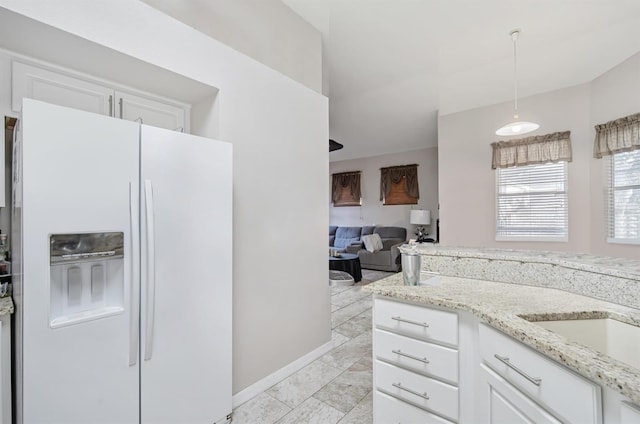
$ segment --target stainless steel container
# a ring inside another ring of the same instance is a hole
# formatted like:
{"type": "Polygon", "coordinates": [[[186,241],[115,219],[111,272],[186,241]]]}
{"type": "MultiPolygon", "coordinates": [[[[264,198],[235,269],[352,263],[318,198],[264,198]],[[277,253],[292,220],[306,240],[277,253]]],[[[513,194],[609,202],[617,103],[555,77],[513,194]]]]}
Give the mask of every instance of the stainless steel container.
{"type": "Polygon", "coordinates": [[[420,253],[409,252],[411,253],[402,253],[401,260],[404,281],[405,285],[414,286],[418,285],[420,279],[421,257],[420,253]]]}

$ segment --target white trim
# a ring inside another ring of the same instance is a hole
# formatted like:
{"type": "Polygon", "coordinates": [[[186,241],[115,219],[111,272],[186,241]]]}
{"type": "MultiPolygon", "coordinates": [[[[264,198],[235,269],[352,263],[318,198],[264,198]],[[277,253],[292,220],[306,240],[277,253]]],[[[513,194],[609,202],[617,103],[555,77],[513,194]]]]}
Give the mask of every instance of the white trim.
{"type": "Polygon", "coordinates": [[[613,238],[607,238],[607,243],[616,244],[625,244],[636,245],[640,245],[640,239],[633,239],[613,238]]]}
{"type": "Polygon", "coordinates": [[[500,236],[496,235],[495,241],[502,241],[533,242],[569,242],[569,236],[560,236],[556,237],[548,236],[500,236]]]}
{"type": "Polygon", "coordinates": [[[232,400],[232,408],[234,409],[279,382],[293,374],[331,350],[334,346],[333,341],[329,341],[316,349],[295,360],[271,374],[239,392],[233,395],[232,400]]]}

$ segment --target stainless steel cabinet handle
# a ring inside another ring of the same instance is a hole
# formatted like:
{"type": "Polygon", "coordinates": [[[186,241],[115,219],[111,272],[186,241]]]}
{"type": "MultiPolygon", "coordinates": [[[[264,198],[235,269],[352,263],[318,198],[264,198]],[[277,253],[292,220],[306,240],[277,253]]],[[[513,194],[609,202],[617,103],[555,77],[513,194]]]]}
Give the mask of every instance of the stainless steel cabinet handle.
{"type": "Polygon", "coordinates": [[[411,389],[404,387],[400,382],[398,383],[392,383],[393,386],[399,389],[407,392],[422,398],[426,400],[430,399],[426,392],[422,393],[420,393],[411,389]]]}
{"type": "Polygon", "coordinates": [[[405,353],[398,349],[399,350],[392,350],[392,353],[405,357],[421,362],[427,364],[431,363],[430,362],[426,357],[421,358],[405,353]]]}
{"type": "Polygon", "coordinates": [[[114,112],[113,107],[113,95],[109,95],[109,110],[108,112],[109,116],[113,116],[114,112]]]}
{"type": "Polygon", "coordinates": [[[429,326],[426,322],[423,322],[423,323],[410,320],[404,319],[398,316],[399,317],[391,317],[392,320],[396,320],[397,321],[411,324],[419,326],[426,328],[430,327],[429,326]]]}
{"type": "Polygon", "coordinates": [[[119,101],[119,118],[122,119],[123,117],[123,98],[120,98],[119,101]]]}
{"type": "Polygon", "coordinates": [[[512,369],[529,381],[539,387],[543,379],[535,377],[532,377],[511,363],[508,357],[501,356],[495,353],[494,357],[503,363],[508,367],[512,369]]]}

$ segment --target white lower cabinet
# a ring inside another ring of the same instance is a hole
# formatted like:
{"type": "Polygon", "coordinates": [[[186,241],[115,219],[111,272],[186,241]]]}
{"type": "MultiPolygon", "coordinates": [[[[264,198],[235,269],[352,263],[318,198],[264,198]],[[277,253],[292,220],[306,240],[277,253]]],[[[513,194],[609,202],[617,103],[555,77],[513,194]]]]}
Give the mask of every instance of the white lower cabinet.
{"type": "Polygon", "coordinates": [[[535,403],[503,378],[484,365],[481,365],[480,378],[482,389],[480,396],[482,413],[478,415],[482,416],[482,422],[493,424],[511,424],[540,423],[558,424],[562,422],[554,417],[539,405],[535,403]]]}
{"type": "Polygon", "coordinates": [[[640,408],[619,394],[611,395],[612,390],[606,388],[607,397],[603,397],[603,388],[509,336],[484,323],[471,314],[416,304],[379,296],[374,299],[373,319],[374,393],[373,424],[410,423],[478,423],[501,424],[536,423],[616,424],[620,422],[640,424],[640,408]]]}
{"type": "Polygon", "coordinates": [[[458,339],[458,322],[456,313],[428,308],[401,302],[377,298],[374,303],[374,330],[373,339],[374,361],[374,424],[401,423],[458,423],[460,409],[459,404],[458,381],[459,360],[457,347],[458,339]]]}
{"type": "Polygon", "coordinates": [[[522,394],[545,408],[552,414],[564,422],[586,424],[595,424],[602,423],[602,407],[601,390],[599,386],[583,377],[508,336],[485,324],[479,324],[479,338],[480,350],[483,367],[487,366],[515,387],[522,394]]]}

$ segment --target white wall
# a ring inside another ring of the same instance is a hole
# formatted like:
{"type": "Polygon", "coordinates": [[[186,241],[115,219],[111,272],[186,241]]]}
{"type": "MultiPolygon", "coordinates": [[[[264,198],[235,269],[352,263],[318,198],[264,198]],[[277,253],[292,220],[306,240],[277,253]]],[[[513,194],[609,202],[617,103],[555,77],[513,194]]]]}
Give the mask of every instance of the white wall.
{"type": "Polygon", "coordinates": [[[604,174],[602,170],[603,160],[593,159],[593,144],[595,133],[593,125],[640,111],[640,53],[590,83],[525,98],[518,101],[521,118],[539,123],[542,127],[531,135],[570,130],[574,160],[568,165],[569,179],[568,189],[569,203],[569,242],[515,242],[495,241],[495,171],[491,169],[491,142],[499,140],[494,130],[508,121],[513,111],[513,103],[504,103],[439,117],[439,182],[441,226],[441,244],[586,252],[612,256],[637,257],[637,246],[615,245],[604,242],[604,174]]]}
{"type": "Polygon", "coordinates": [[[191,0],[187,1],[165,0],[141,0],[160,10],[266,65],[298,81],[317,92],[322,92],[322,67],[321,34],[313,27],[279,0],[191,0]]]}
{"type": "MultiPolygon", "coordinates": [[[[591,136],[595,137],[595,125],[602,124],[608,121],[640,112],[640,52],[591,82],[590,130],[591,136]]],[[[608,156],[602,159],[591,158],[591,202],[592,220],[591,224],[592,242],[591,249],[593,253],[611,256],[619,256],[636,258],[640,257],[639,246],[626,244],[614,244],[606,242],[605,213],[606,209],[605,186],[605,163],[610,160],[608,156]]]]}
{"type": "MultiPolygon", "coordinates": [[[[407,227],[407,238],[414,238],[416,226],[409,224],[410,209],[427,209],[431,211],[432,224],[428,229],[430,236],[435,239],[436,229],[435,223],[438,216],[438,149],[434,147],[414,151],[349,160],[330,162],[330,174],[351,171],[361,171],[362,206],[356,207],[332,207],[330,192],[328,197],[330,206],[330,225],[353,226],[377,225],[407,227]],[[417,205],[383,205],[379,199],[380,187],[380,167],[414,164],[418,164],[418,174],[420,198],[417,205]]],[[[328,182],[331,187],[331,175],[328,182]]]]}
{"type": "MultiPolygon", "coordinates": [[[[216,136],[234,145],[234,213],[233,274],[233,392],[237,393],[288,364],[328,343],[330,339],[330,307],[326,260],[328,148],[328,122],[327,99],[315,92],[205,35],[140,2],[130,1],[96,1],[68,0],[53,2],[42,0],[0,0],[1,6],[112,49],[218,88],[215,105],[210,107],[210,117],[200,116],[201,135],[216,136]],[[291,202],[291,192],[300,193],[297,202],[291,202]],[[283,262],[282,252],[287,252],[288,261],[283,262]]],[[[215,268],[210,277],[215,284],[215,268]]],[[[15,37],[29,37],[28,33],[15,37]]]]}

